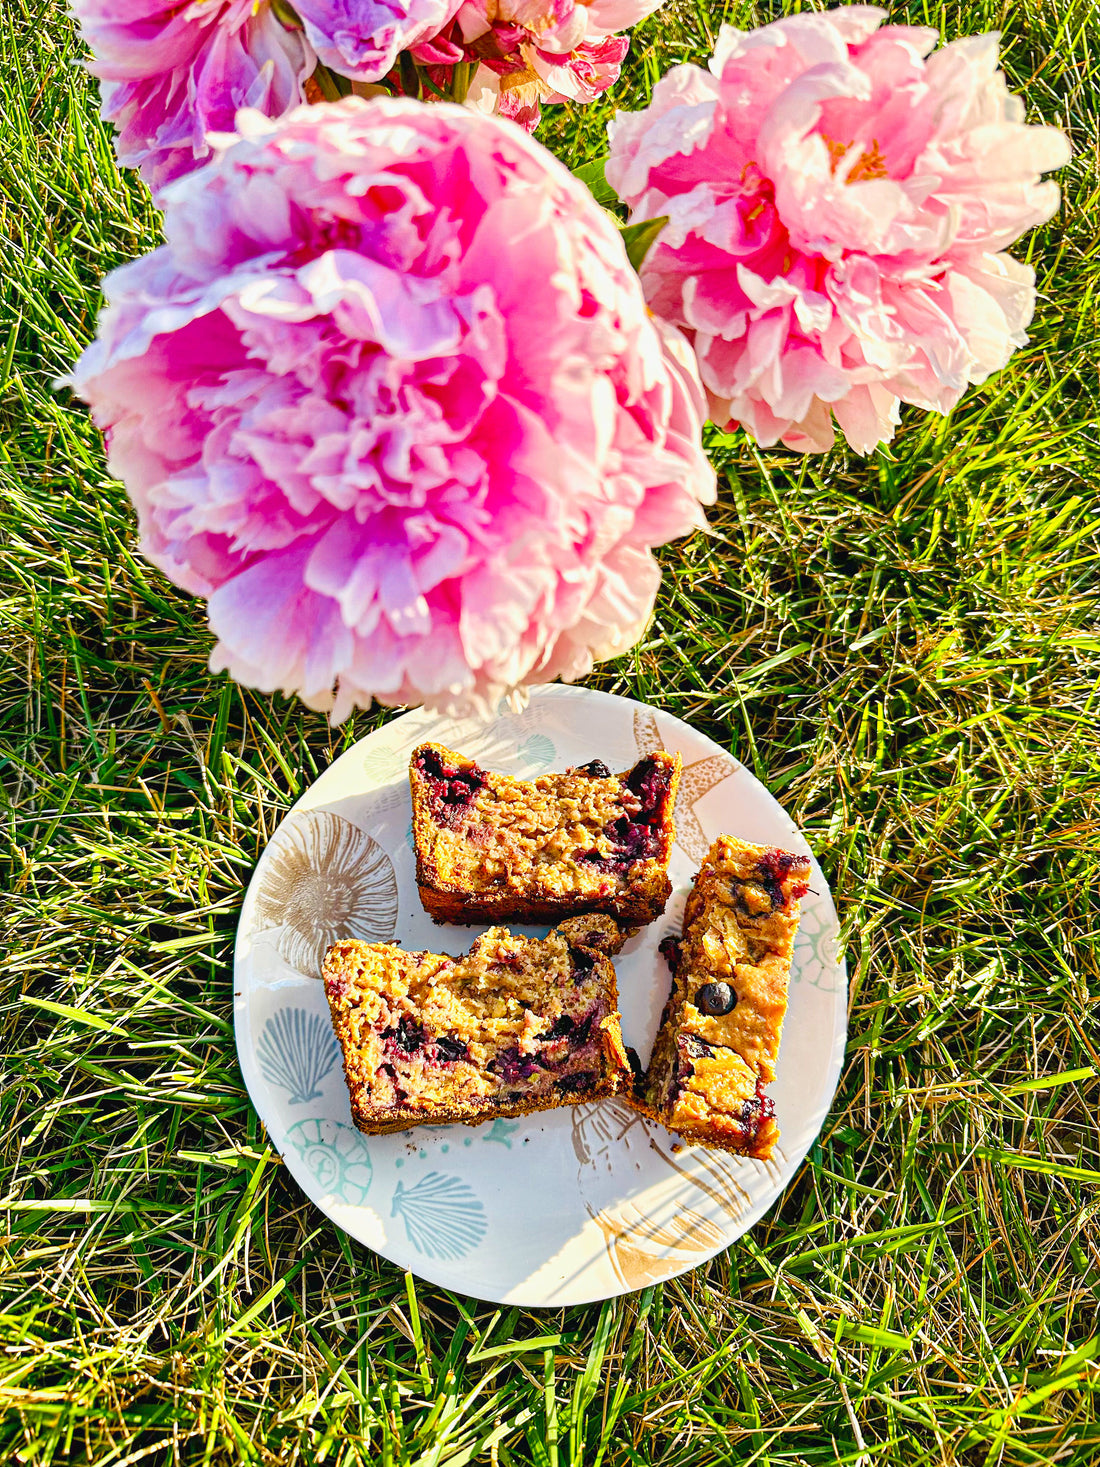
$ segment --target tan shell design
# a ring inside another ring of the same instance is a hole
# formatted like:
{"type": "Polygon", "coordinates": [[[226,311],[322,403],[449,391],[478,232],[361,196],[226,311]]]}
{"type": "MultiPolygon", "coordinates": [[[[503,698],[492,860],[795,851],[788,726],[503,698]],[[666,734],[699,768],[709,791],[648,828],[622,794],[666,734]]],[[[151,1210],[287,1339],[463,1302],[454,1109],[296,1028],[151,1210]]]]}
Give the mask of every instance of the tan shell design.
{"type": "Polygon", "coordinates": [[[633,1204],[627,1203],[618,1209],[588,1210],[603,1233],[610,1262],[616,1275],[625,1286],[632,1289],[642,1288],[683,1270],[685,1263],[700,1262],[720,1249],[726,1240],[720,1227],[690,1209],[685,1209],[660,1226],[648,1218],[633,1204]]]}
{"type": "MultiPolygon", "coordinates": [[[[736,772],[738,764],[731,756],[714,755],[684,766],[675,807],[676,842],[692,860],[702,863],[711,845],[693,808],[711,789],[736,772]]],[[[639,755],[662,751],[664,747],[655,717],[648,709],[638,708],[634,714],[634,733],[639,755]]]]}
{"type": "Polygon", "coordinates": [[[309,811],[285,822],[270,845],[257,892],[254,921],[257,932],[276,928],[274,943],[288,964],[307,977],[319,977],[325,953],[334,942],[348,938],[384,943],[393,937],[398,909],[397,885],[391,859],[369,835],[347,820],[328,811],[309,811]]]}
{"type": "Polygon", "coordinates": [[[571,1108],[572,1143],[582,1177],[586,1168],[598,1173],[601,1169],[609,1172],[614,1169],[615,1160],[624,1143],[629,1146],[628,1133],[633,1131],[643,1145],[645,1141],[645,1122],[639,1113],[612,1100],[604,1100],[597,1103],[577,1105],[571,1108]]]}
{"type": "MultiPolygon", "coordinates": [[[[738,1219],[751,1199],[750,1193],[735,1180],[736,1167],[751,1164],[730,1154],[710,1150],[697,1146],[682,1149],[678,1157],[670,1151],[667,1144],[661,1145],[651,1134],[650,1147],[674,1170],[717,1203],[733,1222],[738,1219]]],[[[771,1167],[772,1163],[754,1163],[771,1167]]]]}
{"type": "MultiPolygon", "coordinates": [[[[573,1108],[572,1139],[582,1189],[603,1171],[611,1172],[632,1142],[646,1146],[701,1193],[717,1204],[728,1218],[737,1220],[750,1197],[734,1178],[737,1159],[698,1148],[685,1149],[679,1159],[668,1149],[672,1142],[665,1131],[616,1101],[605,1101],[573,1108]]],[[[602,1232],[609,1260],[617,1278],[629,1289],[642,1288],[678,1272],[691,1263],[705,1261],[722,1247],[727,1237],[722,1227],[688,1206],[661,1225],[648,1218],[630,1202],[597,1210],[586,1202],[586,1208],[602,1232]]]]}

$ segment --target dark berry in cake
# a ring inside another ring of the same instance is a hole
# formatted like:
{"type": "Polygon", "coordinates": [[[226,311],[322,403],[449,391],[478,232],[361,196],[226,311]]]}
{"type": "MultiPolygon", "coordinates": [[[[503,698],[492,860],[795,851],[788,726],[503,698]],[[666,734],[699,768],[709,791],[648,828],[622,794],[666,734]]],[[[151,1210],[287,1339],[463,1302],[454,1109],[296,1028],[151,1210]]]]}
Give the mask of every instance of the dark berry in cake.
{"type": "Polygon", "coordinates": [[[730,984],[723,982],[711,982],[701,986],[694,995],[695,1006],[704,1014],[712,1016],[721,1016],[731,1012],[737,1001],[736,995],[730,984]]]}
{"type": "Polygon", "coordinates": [[[452,1063],[469,1059],[469,1049],[468,1044],[446,1035],[436,1037],[435,1046],[439,1060],[444,1063],[452,1063]]]}
{"type": "Polygon", "coordinates": [[[455,825],[470,805],[477,793],[486,784],[486,775],[474,764],[460,766],[457,762],[446,760],[435,747],[429,745],[418,749],[414,756],[415,765],[424,782],[434,817],[439,824],[449,827],[455,825]]]}

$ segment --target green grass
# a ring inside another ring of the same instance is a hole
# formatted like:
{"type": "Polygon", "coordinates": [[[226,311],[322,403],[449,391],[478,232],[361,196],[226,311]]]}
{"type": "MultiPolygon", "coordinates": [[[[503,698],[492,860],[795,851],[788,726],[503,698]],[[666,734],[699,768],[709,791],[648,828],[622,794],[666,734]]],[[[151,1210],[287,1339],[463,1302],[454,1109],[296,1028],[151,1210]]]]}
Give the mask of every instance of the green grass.
{"type": "MultiPolygon", "coordinates": [[[[1007,71],[1035,114],[1068,127],[1076,145],[1060,216],[1020,246],[1037,267],[1041,296],[1029,346],[945,420],[908,411],[895,444],[866,463],[841,451],[810,461],[728,440],[714,446],[723,481],[712,533],[664,551],[665,586],[648,640],[591,682],[662,705],[699,726],[755,769],[804,827],[839,898],[852,981],[850,1041],[837,1100],[818,1143],[767,1219],[704,1269],[622,1301],[556,1313],[499,1311],[419,1283],[347,1239],[290,1182],[249,1104],[234,1055],[230,952],[243,886],[276,821],[318,770],[387,715],[360,715],[334,733],[319,716],[209,676],[203,611],[135,556],[132,514],[81,408],[51,386],[92,334],[101,274],[157,242],[157,218],[140,188],[116,170],[62,5],[51,0],[5,0],[2,35],[0,505],[3,541],[0,774],[5,857],[0,1215],[0,1459],[7,1463],[365,1463],[523,1467],[744,1464],[1094,1464],[1100,1457],[1100,1072],[1097,873],[1100,772],[1100,452],[1097,441],[1099,36],[1090,0],[895,6],[893,14],[958,33],[1004,29],[1007,71]]],[[[617,100],[635,106],[668,63],[705,54],[720,17],[683,0],[642,29],[617,100]]],[[[544,136],[573,163],[598,155],[610,103],[551,119],[544,136]]],[[[748,25],[782,8],[728,3],[726,18],[748,25]]]]}

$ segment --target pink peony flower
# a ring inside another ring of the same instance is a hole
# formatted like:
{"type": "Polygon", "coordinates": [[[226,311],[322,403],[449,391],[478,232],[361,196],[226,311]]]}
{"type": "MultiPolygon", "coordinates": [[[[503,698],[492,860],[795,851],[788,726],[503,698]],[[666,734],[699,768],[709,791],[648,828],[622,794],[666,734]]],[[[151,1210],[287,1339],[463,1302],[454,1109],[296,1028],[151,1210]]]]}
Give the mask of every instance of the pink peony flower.
{"type": "Polygon", "coordinates": [[[117,150],[121,164],[138,168],[154,192],[211,155],[207,132],[231,129],[239,106],[253,107],[277,116],[302,101],[302,84],[317,62],[302,34],[285,28],[276,18],[269,0],[104,0],[73,0],[73,9],[94,58],[89,67],[101,80],[102,116],[117,128],[117,150]]]}
{"type": "Polygon", "coordinates": [[[669,217],[641,272],[650,307],[690,332],[716,423],[743,426],[762,444],[821,451],[833,444],[833,417],[850,444],[864,454],[892,436],[902,401],[946,413],[967,389],[1001,368],[1024,341],[1034,307],[1034,272],[1003,251],[1025,231],[1051,217],[1058,205],[1058,188],[1038,175],[1068,161],[1069,144],[1058,130],[1025,125],[1023,103],[1007,92],[993,35],[964,38],[933,52],[935,30],[883,25],[884,10],[853,5],[823,14],[804,12],[745,34],[724,26],[708,73],[689,65],[676,67],[657,84],[650,108],[613,120],[607,179],[631,207],[633,220],[669,217]]]}
{"type": "Polygon", "coordinates": [[[713,475],[698,443],[705,403],[686,341],[651,318],[613,222],[553,157],[512,125],[449,105],[351,97],[338,104],[299,108],[277,124],[246,112],[214,161],[164,191],[166,246],[109,276],[99,338],[78,361],[71,380],[109,437],[109,462],[136,502],[143,552],[183,588],[206,597],[217,642],[210,665],[262,690],[293,692],[338,720],[370,701],[487,707],[528,682],[577,677],[633,644],[648,619],[660,575],[650,549],[703,523],[700,504],[714,499],[713,475]]]}
{"type": "Polygon", "coordinates": [[[430,68],[436,85],[447,85],[447,68],[462,60],[478,63],[467,94],[467,104],[477,110],[506,116],[531,132],[539,124],[541,103],[590,102],[614,84],[629,46],[629,38],[614,31],[634,25],[656,10],[664,0],[555,0],[463,0],[451,26],[412,50],[415,57],[430,68]]]}

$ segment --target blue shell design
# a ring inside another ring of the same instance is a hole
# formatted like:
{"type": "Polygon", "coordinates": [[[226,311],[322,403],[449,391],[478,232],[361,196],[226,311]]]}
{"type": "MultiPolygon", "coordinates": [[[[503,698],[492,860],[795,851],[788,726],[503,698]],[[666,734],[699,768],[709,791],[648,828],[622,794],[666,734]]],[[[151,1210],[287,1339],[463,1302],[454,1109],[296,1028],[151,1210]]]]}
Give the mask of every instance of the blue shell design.
{"type": "Polygon", "coordinates": [[[512,1144],[509,1136],[520,1129],[520,1123],[509,1121],[501,1117],[497,1117],[483,1134],[481,1139],[487,1142],[496,1142],[511,1150],[512,1144]]]}
{"type": "Polygon", "coordinates": [[[824,992],[834,992],[837,986],[838,946],[839,929],[835,921],[823,920],[821,914],[812,906],[804,906],[795,945],[791,974],[791,984],[804,982],[824,992]]]}
{"type": "Polygon", "coordinates": [[[326,1117],[301,1120],[288,1129],[288,1142],[299,1155],[322,1192],[352,1205],[362,1205],[371,1186],[373,1170],[367,1143],[360,1133],[350,1126],[326,1117]]]}
{"type": "Polygon", "coordinates": [[[271,1084],[289,1092],[289,1104],[298,1105],[321,1096],[320,1082],[333,1068],[339,1056],[339,1047],[328,1017],[302,1008],[288,1008],[280,1011],[266,1021],[257,1046],[257,1056],[261,1075],[271,1084]]]}
{"type": "Polygon", "coordinates": [[[484,1207],[467,1184],[455,1177],[432,1171],[409,1189],[398,1181],[392,1203],[391,1216],[403,1218],[409,1241],[417,1251],[433,1259],[458,1259],[472,1251],[481,1241],[487,1229],[484,1207]]]}
{"type": "Polygon", "coordinates": [[[535,734],[528,737],[518,748],[518,753],[528,764],[532,765],[540,772],[544,771],[552,765],[556,757],[555,744],[543,734],[535,734]]]}

